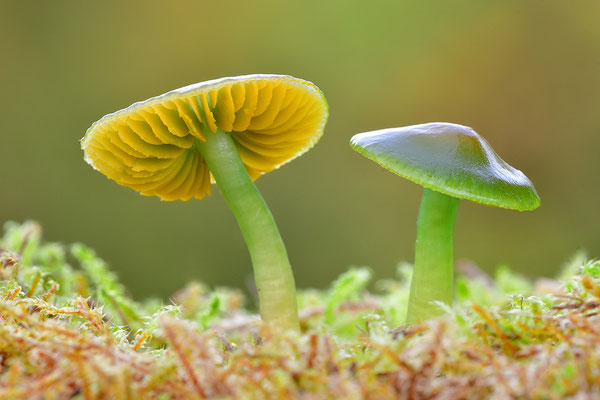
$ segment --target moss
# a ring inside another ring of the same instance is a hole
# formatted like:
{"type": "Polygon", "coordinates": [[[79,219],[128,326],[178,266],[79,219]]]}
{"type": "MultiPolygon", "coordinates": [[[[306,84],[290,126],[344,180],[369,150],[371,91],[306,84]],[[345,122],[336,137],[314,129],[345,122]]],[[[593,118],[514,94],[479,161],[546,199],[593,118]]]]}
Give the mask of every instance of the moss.
{"type": "Polygon", "coordinates": [[[402,326],[411,268],[400,266],[397,279],[378,282],[374,293],[365,291],[371,277],[368,268],[350,269],[324,291],[310,290],[299,292],[302,334],[280,334],[261,324],[257,317],[245,311],[241,292],[223,288],[211,290],[201,283],[192,283],[173,295],[173,304],[162,305],[159,300],[134,301],[101,259],[89,248],[80,244],[69,246],[42,242],[40,229],[35,223],[7,223],[0,247],[0,398],[17,399],[98,399],[285,398],[338,399],[429,398],[458,399],[511,398],[556,399],[595,396],[600,390],[600,262],[577,255],[565,268],[559,280],[545,279],[532,283],[505,268],[499,269],[494,280],[470,265],[457,280],[457,305],[439,318],[414,326],[402,326]]]}

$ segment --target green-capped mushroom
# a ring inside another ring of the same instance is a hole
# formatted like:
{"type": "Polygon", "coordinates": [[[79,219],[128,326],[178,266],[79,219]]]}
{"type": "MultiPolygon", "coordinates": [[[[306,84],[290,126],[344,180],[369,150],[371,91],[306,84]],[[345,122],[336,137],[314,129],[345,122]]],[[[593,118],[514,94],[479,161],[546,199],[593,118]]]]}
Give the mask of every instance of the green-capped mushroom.
{"type": "Polygon", "coordinates": [[[522,211],[536,209],[541,203],[532,183],[522,172],[510,166],[496,154],[486,140],[469,127],[448,123],[429,123],[367,132],[355,135],[350,141],[353,149],[392,172],[423,186],[424,190],[418,217],[414,267],[406,322],[413,323],[438,314],[440,309],[431,302],[438,301],[451,305],[453,294],[453,226],[459,199],[467,199],[477,203],[522,211]]]}
{"type": "Polygon", "coordinates": [[[260,176],[277,168],[310,149],[321,138],[328,115],[328,108],[323,94],[313,83],[289,76],[275,75],[248,75],[208,81],[184,87],[133,105],[127,108],[105,116],[89,128],[81,143],[87,162],[114,181],[148,196],[156,195],[164,200],[188,200],[193,197],[201,199],[211,192],[211,182],[216,183],[236,218],[251,255],[259,298],[261,316],[264,321],[283,328],[299,329],[294,279],[285,247],[269,210],[253,182],[260,176]]]}

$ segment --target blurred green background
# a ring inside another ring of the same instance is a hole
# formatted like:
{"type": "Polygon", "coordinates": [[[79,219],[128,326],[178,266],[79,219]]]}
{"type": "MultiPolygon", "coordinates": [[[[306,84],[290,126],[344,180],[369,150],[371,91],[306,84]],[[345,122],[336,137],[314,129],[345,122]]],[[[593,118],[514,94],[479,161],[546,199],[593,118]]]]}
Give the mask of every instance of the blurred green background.
{"type": "Polygon", "coordinates": [[[310,0],[298,2],[252,1],[118,1],[87,2],[73,1],[44,2],[0,1],[0,221],[34,219],[42,223],[47,240],[67,242],[82,241],[96,249],[138,297],[153,295],[167,296],[193,278],[215,285],[246,286],[251,273],[250,259],[236,224],[218,191],[203,201],[168,203],[142,196],[111,181],[85,164],[78,142],[92,122],[131,103],[192,83],[225,76],[253,73],[287,73],[316,83],[325,93],[330,105],[330,118],[323,138],[309,153],[256,181],[283,233],[299,287],[322,287],[351,265],[371,265],[377,278],[393,276],[398,261],[411,260],[421,188],[388,172],[349,149],[349,137],[362,131],[434,121],[447,121],[470,125],[485,137],[506,161],[525,172],[536,186],[543,202],[538,210],[522,213],[461,202],[455,228],[455,258],[473,260],[488,272],[504,262],[530,276],[551,275],[580,247],[600,257],[600,2],[571,0],[517,1],[336,1],[310,0]]]}

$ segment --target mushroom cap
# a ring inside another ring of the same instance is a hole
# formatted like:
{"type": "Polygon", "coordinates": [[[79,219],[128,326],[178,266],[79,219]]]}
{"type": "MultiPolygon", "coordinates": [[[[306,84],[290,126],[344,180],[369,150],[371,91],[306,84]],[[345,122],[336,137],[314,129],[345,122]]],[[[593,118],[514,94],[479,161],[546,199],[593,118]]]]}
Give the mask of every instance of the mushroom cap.
{"type": "Polygon", "coordinates": [[[90,165],[118,183],[148,196],[155,195],[164,200],[188,200],[193,197],[201,199],[210,193],[213,180],[207,165],[194,145],[195,140],[205,141],[204,132],[221,130],[232,134],[241,158],[252,180],[282,165],[309,150],[321,138],[328,115],[328,106],[323,94],[314,83],[288,76],[256,74],[218,79],[186,86],[132,105],[103,117],[89,128],[81,142],[81,146],[85,153],[85,159],[90,165]]]}
{"type": "Polygon", "coordinates": [[[398,128],[386,129],[358,134],[351,138],[351,145],[356,151],[394,173],[430,189],[458,198],[463,198],[482,204],[523,211],[537,208],[540,204],[540,199],[531,181],[520,171],[512,167],[497,155],[486,140],[477,134],[472,128],[456,124],[435,122],[398,128]]]}

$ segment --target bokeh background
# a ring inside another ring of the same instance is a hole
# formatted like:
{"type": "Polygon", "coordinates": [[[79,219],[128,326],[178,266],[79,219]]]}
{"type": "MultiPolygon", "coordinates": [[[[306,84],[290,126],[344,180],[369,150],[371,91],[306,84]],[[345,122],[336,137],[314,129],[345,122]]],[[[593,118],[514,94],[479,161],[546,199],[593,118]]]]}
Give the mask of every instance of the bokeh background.
{"type": "Polygon", "coordinates": [[[282,231],[300,287],[322,287],[351,265],[371,265],[377,278],[394,276],[397,262],[412,259],[421,188],[388,172],[352,151],[347,143],[352,135],[362,131],[434,121],[448,121],[470,125],[485,137],[506,161],[525,172],[536,185],[543,204],[537,211],[522,213],[461,202],[455,228],[455,258],[473,260],[488,272],[505,263],[529,276],[552,275],[577,249],[586,249],[591,256],[600,257],[600,2],[594,0],[416,1],[311,0],[299,1],[77,1],[32,2],[0,1],[0,221],[35,219],[42,224],[46,239],[65,242],[84,241],[105,258],[137,297],[153,295],[166,297],[192,278],[214,285],[246,287],[252,267],[236,223],[217,190],[203,201],[169,203],[141,196],[110,181],[84,163],[78,141],[94,120],[130,104],[190,83],[226,76],[254,73],[286,73],[315,82],[327,95],[331,115],[322,140],[309,153],[256,181],[282,231]]]}

